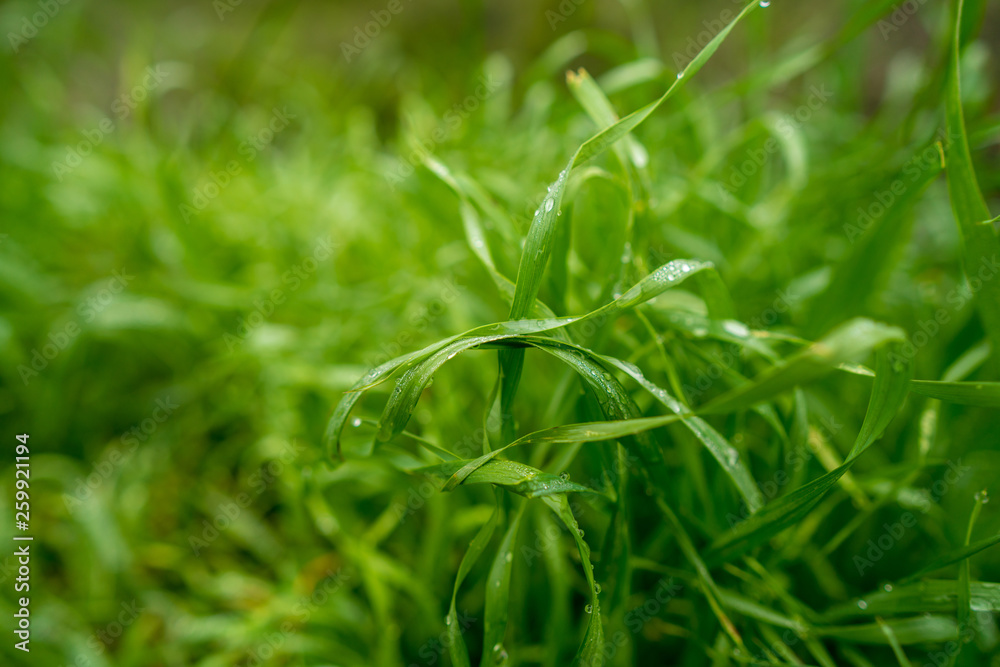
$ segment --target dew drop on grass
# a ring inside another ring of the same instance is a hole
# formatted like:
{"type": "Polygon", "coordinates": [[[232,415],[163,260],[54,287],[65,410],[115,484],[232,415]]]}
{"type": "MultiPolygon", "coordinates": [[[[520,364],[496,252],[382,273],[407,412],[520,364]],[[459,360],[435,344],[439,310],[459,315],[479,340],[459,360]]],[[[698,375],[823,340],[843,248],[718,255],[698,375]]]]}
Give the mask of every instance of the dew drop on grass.
{"type": "Polygon", "coordinates": [[[569,473],[565,472],[564,472],[560,474],[560,478],[564,480],[565,481],[569,481],[570,477],[569,473]]]}
{"type": "Polygon", "coordinates": [[[451,625],[452,620],[450,615],[445,617],[445,624],[447,625],[451,625]]]}
{"type": "Polygon", "coordinates": [[[984,505],[989,502],[989,498],[988,491],[984,489],[976,493],[975,497],[978,502],[984,505]]]}
{"type": "Polygon", "coordinates": [[[551,198],[546,200],[545,208],[546,212],[550,212],[553,208],[554,206],[554,202],[551,198]]]}
{"type": "Polygon", "coordinates": [[[678,80],[684,77],[684,72],[682,71],[677,73],[676,77],[678,80]]]}
{"type": "Polygon", "coordinates": [[[583,529],[578,528],[577,531],[579,536],[582,537],[584,536],[584,532],[583,529]]]}
{"type": "Polygon", "coordinates": [[[769,7],[772,1],[768,0],[760,0],[759,5],[760,7],[765,8],[769,7]]]}
{"type": "Polygon", "coordinates": [[[602,589],[600,584],[595,582],[594,588],[595,592],[595,594],[599,594],[600,593],[602,589]]]}
{"type": "Polygon", "coordinates": [[[585,611],[588,615],[589,614],[593,612],[593,605],[588,603],[585,607],[585,611]]]}
{"type": "Polygon", "coordinates": [[[739,337],[745,337],[749,335],[749,329],[742,323],[735,320],[725,320],[723,323],[724,330],[733,335],[739,337]]]}
{"type": "Polygon", "coordinates": [[[893,591],[894,587],[891,583],[887,583],[883,585],[883,590],[888,593],[893,591]]]}
{"type": "Polygon", "coordinates": [[[859,600],[857,604],[858,608],[862,610],[866,610],[868,606],[868,604],[865,600],[861,599],[863,600],[859,600]]]}
{"type": "Polygon", "coordinates": [[[361,426],[362,424],[362,419],[359,417],[355,417],[352,421],[352,426],[356,428],[361,426]]]}

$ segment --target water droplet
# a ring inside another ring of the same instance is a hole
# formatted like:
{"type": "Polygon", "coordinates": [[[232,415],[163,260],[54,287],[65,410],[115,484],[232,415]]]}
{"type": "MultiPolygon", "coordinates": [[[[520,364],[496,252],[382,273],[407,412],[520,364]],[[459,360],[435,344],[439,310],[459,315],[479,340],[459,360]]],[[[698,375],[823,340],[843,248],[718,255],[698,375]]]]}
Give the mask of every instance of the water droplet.
{"type": "Polygon", "coordinates": [[[677,73],[676,77],[678,80],[684,77],[684,72],[682,71],[677,73]]]}
{"type": "Polygon", "coordinates": [[[743,323],[733,320],[725,320],[723,323],[724,330],[733,335],[741,338],[749,335],[749,330],[743,323]]]}
{"type": "Polygon", "coordinates": [[[547,199],[546,202],[545,208],[546,212],[548,212],[552,210],[554,206],[554,201],[551,199],[547,199]]]}
{"type": "Polygon", "coordinates": [[[769,7],[772,1],[768,0],[760,0],[759,5],[760,7],[765,8],[769,7]]]}
{"type": "Polygon", "coordinates": [[[989,498],[988,491],[984,489],[976,493],[975,497],[978,502],[984,505],[989,502],[989,498]]]}
{"type": "Polygon", "coordinates": [[[584,536],[584,532],[583,529],[578,528],[577,531],[579,536],[582,537],[584,536]]]}
{"type": "Polygon", "coordinates": [[[352,426],[355,427],[360,427],[362,424],[362,419],[359,417],[355,417],[352,421],[352,426]]]}
{"type": "Polygon", "coordinates": [[[886,592],[892,592],[894,588],[892,584],[891,583],[888,583],[884,584],[883,589],[886,592]]]}
{"type": "Polygon", "coordinates": [[[585,612],[590,615],[593,611],[593,605],[588,603],[585,607],[585,612]]]}
{"type": "Polygon", "coordinates": [[[726,458],[727,462],[730,466],[734,466],[738,463],[740,456],[739,452],[735,449],[731,449],[726,452],[726,458]]]}
{"type": "Polygon", "coordinates": [[[565,481],[569,481],[570,477],[569,473],[565,472],[564,472],[560,474],[560,478],[564,480],[565,481]]]}
{"type": "Polygon", "coordinates": [[[452,620],[450,616],[450,615],[445,617],[445,624],[447,625],[451,625],[452,620]]]}
{"type": "Polygon", "coordinates": [[[864,600],[859,600],[857,604],[858,608],[862,610],[866,610],[868,606],[868,603],[864,600]]]}
{"type": "Polygon", "coordinates": [[[493,648],[493,651],[499,653],[502,649],[502,644],[500,643],[496,643],[493,648]]]}
{"type": "Polygon", "coordinates": [[[602,589],[600,584],[595,582],[594,588],[595,592],[595,594],[599,594],[600,593],[602,589]]]}

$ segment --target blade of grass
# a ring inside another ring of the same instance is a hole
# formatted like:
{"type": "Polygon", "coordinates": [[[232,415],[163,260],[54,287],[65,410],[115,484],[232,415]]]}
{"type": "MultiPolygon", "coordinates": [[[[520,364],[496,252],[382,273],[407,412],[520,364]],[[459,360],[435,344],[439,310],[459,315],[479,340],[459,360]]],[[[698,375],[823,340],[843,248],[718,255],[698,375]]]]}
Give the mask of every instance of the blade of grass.
{"type": "Polygon", "coordinates": [[[484,628],[484,637],[481,666],[506,663],[503,645],[507,625],[510,587],[514,545],[519,531],[522,517],[527,504],[523,501],[515,514],[495,555],[487,581],[485,593],[484,628]]]}
{"type": "Polygon", "coordinates": [[[898,366],[889,362],[889,353],[883,348],[877,356],[876,375],[866,416],[853,448],[842,466],[814,480],[769,504],[755,515],[737,525],[723,537],[715,542],[706,556],[706,561],[711,565],[730,561],[775,536],[807,515],[867,448],[880,436],[898,411],[906,395],[906,389],[911,371],[909,364],[898,366]]]}
{"type": "Polygon", "coordinates": [[[992,342],[994,360],[1000,353],[1000,281],[995,280],[998,269],[996,264],[1000,257],[1000,242],[993,224],[987,222],[992,218],[977,181],[971,157],[962,106],[961,83],[961,40],[963,0],[957,0],[945,103],[949,141],[947,148],[947,179],[952,208],[962,236],[964,271],[970,283],[975,280],[982,287],[976,294],[975,302],[984,327],[992,342]],[[989,273],[988,278],[981,275],[984,268],[989,273]]]}

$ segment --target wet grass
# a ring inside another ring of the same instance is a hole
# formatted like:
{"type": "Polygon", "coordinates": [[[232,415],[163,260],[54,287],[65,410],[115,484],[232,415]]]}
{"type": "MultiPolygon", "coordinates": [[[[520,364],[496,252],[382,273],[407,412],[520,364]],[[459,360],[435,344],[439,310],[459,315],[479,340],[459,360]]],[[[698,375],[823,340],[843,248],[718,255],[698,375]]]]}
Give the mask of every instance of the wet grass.
{"type": "MultiPolygon", "coordinates": [[[[3,229],[0,239],[0,421],[9,435],[32,435],[32,652],[28,660],[8,642],[0,650],[12,664],[241,665],[994,665],[1000,652],[1000,516],[988,497],[1000,476],[999,267],[995,9],[978,2],[921,5],[912,16],[888,3],[827,3],[818,18],[783,2],[664,9],[628,2],[619,27],[597,30],[604,2],[533,14],[547,33],[524,29],[522,46],[483,49],[466,17],[432,3],[422,15],[406,6],[347,62],[317,26],[334,25],[346,36],[369,19],[369,6],[235,7],[218,18],[214,9],[68,5],[0,67],[0,80],[12,94],[0,117],[3,229]],[[120,43],[94,36],[123,21],[120,43]]],[[[3,569],[3,613],[14,612],[13,570],[3,569]]],[[[13,5],[4,16],[14,31],[31,4],[13,5]]],[[[13,467],[0,500],[13,516],[13,467]]]]}

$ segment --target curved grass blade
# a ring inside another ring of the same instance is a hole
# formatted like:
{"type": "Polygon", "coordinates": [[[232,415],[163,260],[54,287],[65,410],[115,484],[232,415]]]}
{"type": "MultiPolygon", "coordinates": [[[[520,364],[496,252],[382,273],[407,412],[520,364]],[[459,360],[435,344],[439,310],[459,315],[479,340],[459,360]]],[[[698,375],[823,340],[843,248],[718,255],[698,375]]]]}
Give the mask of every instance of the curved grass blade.
{"type": "Polygon", "coordinates": [[[588,587],[590,600],[587,611],[590,617],[584,637],[573,662],[574,665],[598,666],[604,664],[602,651],[604,647],[603,628],[601,617],[600,604],[590,556],[590,548],[583,538],[583,532],[579,527],[565,495],[555,495],[541,498],[565,525],[576,542],[588,587]]]}
{"type": "Polygon", "coordinates": [[[707,449],[734,483],[751,513],[756,512],[763,504],[763,498],[745,463],[740,457],[740,453],[719,433],[707,423],[663,389],[646,379],[639,368],[632,364],[609,357],[602,358],[631,377],[656,399],[676,415],[681,416],[681,421],[707,449]]]}
{"type": "Polygon", "coordinates": [[[807,383],[825,375],[844,363],[857,362],[872,350],[894,340],[903,341],[905,336],[900,329],[862,318],[857,318],[839,326],[821,340],[798,352],[781,364],[763,371],[747,384],[739,386],[720,396],[697,410],[701,414],[715,414],[729,412],[749,407],[793,387],[807,383]]]}
{"type": "MultiPolygon", "coordinates": [[[[531,309],[539,290],[544,272],[552,250],[554,233],[569,175],[573,168],[602,153],[635,128],[668,99],[707,62],[738,22],[757,7],[757,3],[751,2],[704,47],[659,99],[618,121],[595,135],[581,145],[550,187],[549,192],[536,212],[528,232],[519,265],[514,296],[509,319],[516,320],[523,318],[531,309]]],[[[502,350],[499,355],[501,379],[500,406],[505,425],[514,423],[509,418],[523,367],[524,350],[502,350]]]]}
{"type": "MultiPolygon", "coordinates": [[[[568,71],[566,77],[568,88],[590,117],[599,127],[603,128],[612,125],[620,119],[613,106],[597,83],[585,69],[581,68],[576,72],[568,71]]],[[[622,141],[622,146],[614,146],[615,151],[624,164],[626,156],[636,168],[644,168],[648,162],[648,152],[632,135],[626,135],[622,141]]]]}
{"type": "Polygon", "coordinates": [[[951,551],[939,557],[916,573],[901,579],[901,583],[910,583],[925,575],[953,564],[961,562],[982,551],[1000,543],[1000,532],[992,536],[982,539],[965,546],[951,551]]]}
{"type": "MultiPolygon", "coordinates": [[[[668,289],[703,271],[714,271],[713,264],[694,260],[675,260],[665,264],[641,280],[620,297],[583,316],[513,321],[482,326],[436,344],[405,358],[412,361],[420,355],[427,357],[407,370],[399,380],[383,412],[377,437],[381,441],[386,441],[402,432],[424,388],[442,365],[459,353],[486,343],[496,342],[506,338],[553,330],[599,317],[608,318],[621,311],[635,307],[661,294],[668,289]]],[[[358,399],[346,397],[335,412],[330,428],[336,428],[337,439],[350,410],[358,399]]],[[[402,364],[396,364],[379,376],[383,378],[402,364]]],[[[508,349],[501,352],[524,352],[517,349],[508,349]]]]}
{"type": "Polygon", "coordinates": [[[960,71],[962,17],[964,1],[958,0],[950,55],[948,83],[945,98],[945,104],[949,142],[947,148],[947,180],[952,209],[959,226],[962,239],[964,271],[969,281],[976,280],[982,285],[975,300],[983,325],[991,340],[995,360],[1000,352],[1000,281],[995,279],[1000,267],[1000,242],[993,224],[988,222],[992,218],[978,183],[971,158],[962,105],[960,71]],[[991,279],[986,279],[981,272],[985,269],[991,279]]]}
{"type": "MultiPolygon", "coordinates": [[[[463,484],[495,484],[527,498],[534,498],[568,492],[599,494],[595,490],[560,477],[514,461],[500,460],[490,460],[478,467],[463,480],[463,484]]],[[[458,471],[471,462],[466,460],[456,460],[412,470],[413,473],[429,475],[447,481],[458,471]]]]}
{"type": "MultiPolygon", "coordinates": [[[[584,442],[601,442],[614,440],[634,435],[681,420],[676,414],[666,416],[571,424],[545,429],[528,434],[502,447],[487,453],[476,459],[461,462],[462,466],[455,470],[442,490],[450,491],[460,484],[467,483],[474,473],[508,449],[519,446],[548,443],[557,444],[568,444],[584,442]]],[[[442,471],[447,470],[454,462],[432,466],[442,471]]],[[[587,491],[594,491],[586,487],[582,488],[587,491]]]]}
{"type": "Polygon", "coordinates": [[[889,361],[889,353],[883,349],[877,356],[876,375],[865,419],[852,449],[843,465],[767,505],[755,515],[737,525],[721,539],[717,540],[705,558],[710,565],[728,562],[767,541],[806,516],[861,455],[881,434],[898,411],[906,395],[911,368],[908,364],[895,365],[889,361]]]}
{"type": "Polygon", "coordinates": [[[362,395],[363,391],[382,382],[389,377],[399,368],[411,361],[419,358],[436,347],[437,343],[422,350],[418,350],[389,361],[369,371],[353,385],[351,389],[347,391],[335,408],[327,427],[324,437],[328,456],[332,457],[335,451],[338,458],[342,459],[340,439],[349,414],[362,395]]]}

